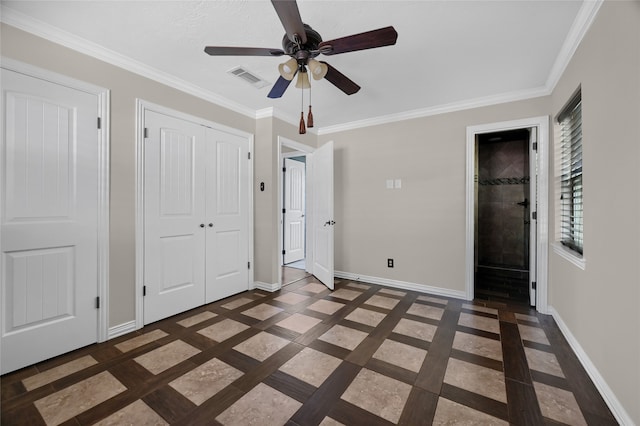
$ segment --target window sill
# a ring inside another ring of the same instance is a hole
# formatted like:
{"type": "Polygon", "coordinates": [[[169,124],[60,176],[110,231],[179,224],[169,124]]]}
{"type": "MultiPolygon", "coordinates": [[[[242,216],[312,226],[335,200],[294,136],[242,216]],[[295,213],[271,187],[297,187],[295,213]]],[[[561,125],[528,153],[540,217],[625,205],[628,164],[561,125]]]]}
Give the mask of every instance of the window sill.
{"type": "Polygon", "coordinates": [[[586,270],[586,261],[584,257],[578,255],[573,251],[567,248],[563,245],[559,243],[553,243],[552,245],[553,251],[561,257],[568,261],[582,270],[586,270]]]}

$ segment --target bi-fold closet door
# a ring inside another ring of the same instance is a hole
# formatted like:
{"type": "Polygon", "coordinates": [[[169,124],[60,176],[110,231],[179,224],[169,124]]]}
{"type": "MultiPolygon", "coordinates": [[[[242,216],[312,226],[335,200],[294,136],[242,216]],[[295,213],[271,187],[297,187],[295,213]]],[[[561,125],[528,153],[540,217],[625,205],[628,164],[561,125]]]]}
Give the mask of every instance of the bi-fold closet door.
{"type": "Polygon", "coordinates": [[[249,288],[249,151],[250,144],[248,138],[218,130],[179,118],[147,110],[145,114],[144,179],[144,322],[146,324],[243,291],[249,288]]]}

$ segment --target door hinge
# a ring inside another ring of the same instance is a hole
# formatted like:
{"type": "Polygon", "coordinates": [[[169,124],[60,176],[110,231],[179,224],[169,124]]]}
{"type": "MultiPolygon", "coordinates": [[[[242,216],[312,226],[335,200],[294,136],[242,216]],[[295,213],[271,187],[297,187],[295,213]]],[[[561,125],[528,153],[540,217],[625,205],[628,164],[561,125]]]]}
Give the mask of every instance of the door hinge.
{"type": "Polygon", "coordinates": [[[533,220],[537,220],[537,212],[533,211],[535,212],[532,212],[532,218],[533,220]]]}
{"type": "Polygon", "coordinates": [[[251,263],[249,261],[248,263],[248,269],[252,268],[251,267],[251,263]]]}
{"type": "Polygon", "coordinates": [[[251,154],[252,153],[248,152],[248,157],[249,161],[251,158],[251,154]]]}
{"type": "Polygon", "coordinates": [[[284,250],[282,250],[282,255],[285,255],[286,253],[286,251],[284,250]]]}
{"type": "Polygon", "coordinates": [[[284,168],[282,169],[283,173],[286,172],[286,167],[282,167],[284,168]]]}
{"type": "Polygon", "coordinates": [[[535,290],[537,289],[537,283],[538,282],[534,281],[532,283],[532,289],[535,290]]]}
{"type": "Polygon", "coordinates": [[[143,286],[143,296],[146,296],[146,286],[143,286]]]}
{"type": "Polygon", "coordinates": [[[96,297],[96,309],[100,309],[100,297],[98,297],[100,296],[96,297]]]}
{"type": "Polygon", "coordinates": [[[283,215],[284,214],[286,214],[286,210],[284,207],[282,210],[283,215]]]}
{"type": "Polygon", "coordinates": [[[144,128],[144,138],[148,138],[149,136],[148,128],[144,128]]]}
{"type": "Polygon", "coordinates": [[[538,144],[539,143],[535,142],[533,144],[533,150],[536,151],[538,150],[538,144]]]}
{"type": "Polygon", "coordinates": [[[99,117],[97,117],[97,128],[100,129],[101,129],[101,118],[99,117]]]}

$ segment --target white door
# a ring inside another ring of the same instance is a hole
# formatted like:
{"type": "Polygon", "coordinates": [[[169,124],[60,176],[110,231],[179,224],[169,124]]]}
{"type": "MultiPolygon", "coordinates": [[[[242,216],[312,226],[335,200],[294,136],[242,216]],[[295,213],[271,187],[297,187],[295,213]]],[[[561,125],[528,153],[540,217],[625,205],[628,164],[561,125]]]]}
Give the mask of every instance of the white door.
{"type": "Polygon", "coordinates": [[[334,290],[334,219],[333,212],[334,208],[333,189],[333,142],[330,141],[314,151],[312,158],[313,208],[313,275],[330,289],[334,290]]]}
{"type": "Polygon", "coordinates": [[[530,195],[531,203],[530,207],[531,217],[529,218],[530,222],[529,255],[529,272],[530,306],[536,306],[536,292],[537,272],[537,218],[535,218],[533,213],[537,214],[538,199],[537,188],[538,162],[537,149],[534,149],[538,142],[537,137],[538,128],[533,126],[530,130],[529,155],[530,169],[530,195]]]}
{"type": "Polygon", "coordinates": [[[98,294],[97,249],[98,150],[99,136],[97,128],[98,96],[2,69],[3,134],[2,143],[2,210],[0,243],[2,255],[2,307],[1,372],[5,373],[96,342],[98,322],[96,299],[98,294]]]}
{"type": "Polygon", "coordinates": [[[285,157],[284,162],[285,169],[284,178],[284,260],[285,265],[305,258],[305,169],[305,163],[285,157]]]}
{"type": "Polygon", "coordinates": [[[248,221],[253,219],[249,217],[249,192],[250,188],[249,175],[249,139],[213,129],[207,129],[207,156],[206,225],[207,229],[206,256],[206,302],[209,303],[249,289],[249,264],[248,221]]]}
{"type": "Polygon", "coordinates": [[[196,124],[147,110],[145,117],[147,132],[144,149],[145,162],[144,211],[144,323],[147,324],[202,305],[205,298],[205,258],[206,226],[205,201],[206,135],[205,128],[196,124]]]}

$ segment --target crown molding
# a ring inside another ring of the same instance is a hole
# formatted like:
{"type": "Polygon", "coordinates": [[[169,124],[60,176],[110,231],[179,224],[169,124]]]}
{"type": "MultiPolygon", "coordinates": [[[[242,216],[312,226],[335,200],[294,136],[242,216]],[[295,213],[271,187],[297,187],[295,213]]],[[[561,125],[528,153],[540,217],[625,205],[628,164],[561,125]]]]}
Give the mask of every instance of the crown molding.
{"type": "MultiPolygon", "coordinates": [[[[296,127],[299,125],[299,118],[295,118],[291,115],[287,114],[281,110],[274,107],[270,107],[262,109],[255,111],[255,119],[272,118],[278,119],[286,123],[296,127]]],[[[307,133],[318,135],[318,130],[315,126],[314,128],[307,128],[307,133]]]]}
{"type": "Polygon", "coordinates": [[[550,93],[554,90],[561,77],[581,42],[594,20],[604,0],[584,0],[580,9],[570,29],[550,72],[546,82],[546,86],[550,93]]]}
{"type": "Polygon", "coordinates": [[[67,32],[10,8],[2,4],[0,8],[0,21],[14,27],[97,59],[158,82],[165,85],[197,97],[246,116],[254,118],[256,114],[255,110],[240,104],[169,74],[156,69],[124,55],[118,53],[92,42],[67,32]]]}
{"type": "Polygon", "coordinates": [[[431,107],[412,110],[400,113],[391,114],[332,126],[323,127],[318,130],[318,135],[323,135],[357,129],[361,128],[432,116],[442,114],[495,105],[505,103],[535,98],[549,95],[550,91],[545,87],[537,88],[484,97],[431,107]]]}

